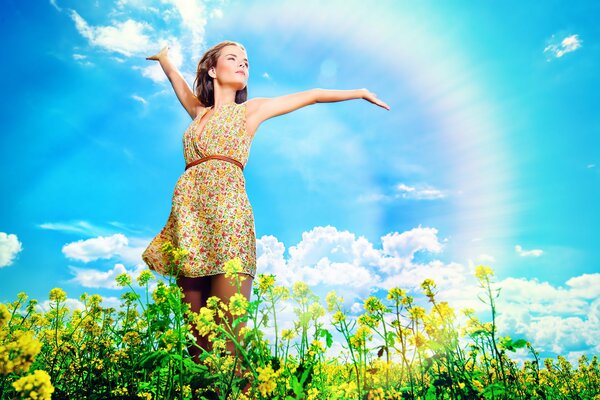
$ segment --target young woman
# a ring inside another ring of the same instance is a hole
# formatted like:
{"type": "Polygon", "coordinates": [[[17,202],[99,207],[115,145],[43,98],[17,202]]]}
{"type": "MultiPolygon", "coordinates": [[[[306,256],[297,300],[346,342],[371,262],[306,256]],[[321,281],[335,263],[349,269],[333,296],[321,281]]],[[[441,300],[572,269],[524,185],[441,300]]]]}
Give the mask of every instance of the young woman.
{"type": "MultiPolygon", "coordinates": [[[[227,261],[238,257],[242,262],[242,273],[248,276],[242,283],[241,292],[249,301],[256,268],[256,250],[253,212],[246,193],[243,168],[247,161],[252,140],[257,129],[263,121],[315,103],[363,99],[389,110],[389,106],[366,89],[350,90],[334,90],[314,89],[273,98],[254,98],[247,101],[247,85],[249,74],[249,64],[245,48],[237,42],[224,41],[208,50],[198,64],[194,93],[168,57],[168,45],[147,60],[158,60],[182,105],[193,120],[182,136],[186,169],[177,182],[174,190],[172,209],[166,225],[152,241],[143,254],[143,259],[151,269],[165,275],[169,273],[167,262],[160,248],[167,240],[177,247],[186,249],[188,253],[177,276],[177,283],[183,290],[185,302],[189,303],[192,311],[198,312],[210,296],[216,296],[226,303],[238,290],[224,274],[223,265],[227,261]]],[[[198,346],[210,351],[208,339],[196,333],[198,346]]],[[[197,360],[201,350],[191,346],[190,353],[197,360]]],[[[234,343],[227,343],[227,349],[234,355],[234,343]]]]}

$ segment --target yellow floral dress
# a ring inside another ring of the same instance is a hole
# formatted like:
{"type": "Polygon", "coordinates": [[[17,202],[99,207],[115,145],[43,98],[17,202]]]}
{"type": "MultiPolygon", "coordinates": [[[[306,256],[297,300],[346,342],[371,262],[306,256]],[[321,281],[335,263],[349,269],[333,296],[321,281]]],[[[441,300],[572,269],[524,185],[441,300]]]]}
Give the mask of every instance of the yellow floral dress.
{"type": "MultiPolygon", "coordinates": [[[[142,258],[150,268],[165,276],[171,274],[167,259],[160,249],[167,240],[177,247],[186,249],[188,253],[179,267],[177,274],[189,277],[199,277],[224,273],[223,266],[226,261],[238,257],[242,262],[243,272],[254,277],[256,270],[256,242],[253,212],[246,191],[243,171],[236,165],[230,162],[216,159],[211,159],[188,168],[179,178],[174,189],[171,212],[165,226],[144,251],[142,258]]],[[[239,161],[246,166],[253,137],[246,132],[246,103],[230,103],[217,108],[206,122],[201,133],[199,129],[199,123],[207,108],[194,119],[183,135],[184,156],[186,164],[209,155],[223,155],[239,161]]]]}

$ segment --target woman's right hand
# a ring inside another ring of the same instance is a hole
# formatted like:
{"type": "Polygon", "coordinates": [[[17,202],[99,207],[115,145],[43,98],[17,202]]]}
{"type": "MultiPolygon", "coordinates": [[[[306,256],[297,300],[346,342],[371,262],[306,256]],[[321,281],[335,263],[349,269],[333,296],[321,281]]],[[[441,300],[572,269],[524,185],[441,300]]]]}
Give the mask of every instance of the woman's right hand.
{"type": "Polygon", "coordinates": [[[160,61],[161,58],[165,58],[169,55],[167,54],[168,52],[169,47],[170,46],[166,45],[156,54],[145,58],[147,59],[145,60],[153,60],[160,61]]]}

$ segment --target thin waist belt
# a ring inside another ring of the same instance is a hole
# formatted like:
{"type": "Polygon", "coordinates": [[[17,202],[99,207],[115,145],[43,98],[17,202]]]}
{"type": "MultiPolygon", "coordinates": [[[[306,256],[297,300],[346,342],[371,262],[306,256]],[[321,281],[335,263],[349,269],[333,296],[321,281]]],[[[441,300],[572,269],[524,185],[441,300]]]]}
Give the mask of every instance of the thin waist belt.
{"type": "Polygon", "coordinates": [[[239,161],[229,157],[220,155],[209,155],[196,160],[195,160],[187,164],[185,169],[187,170],[191,167],[211,159],[216,159],[226,161],[232,163],[236,165],[243,171],[244,167],[242,163],[239,161]]]}

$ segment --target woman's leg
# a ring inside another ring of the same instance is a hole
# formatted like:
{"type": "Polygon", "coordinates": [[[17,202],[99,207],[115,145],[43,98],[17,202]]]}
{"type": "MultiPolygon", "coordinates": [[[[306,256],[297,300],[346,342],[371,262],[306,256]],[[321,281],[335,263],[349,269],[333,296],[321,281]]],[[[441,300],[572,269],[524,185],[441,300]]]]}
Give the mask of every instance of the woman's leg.
{"type": "MultiPolygon", "coordinates": [[[[206,306],[206,301],[209,296],[210,286],[210,277],[189,278],[187,277],[177,277],[177,285],[182,289],[184,296],[183,301],[189,304],[191,311],[198,313],[201,308],[206,306]]],[[[197,340],[197,344],[205,350],[210,351],[208,340],[206,336],[200,336],[194,324],[189,323],[192,325],[192,331],[197,340]]],[[[193,345],[187,348],[195,363],[200,363],[199,357],[202,353],[201,349],[193,345]]]]}
{"type": "MultiPolygon", "coordinates": [[[[228,304],[230,297],[238,292],[234,279],[225,278],[225,274],[211,275],[210,296],[216,296],[220,298],[222,302],[228,304]]],[[[241,284],[240,293],[246,297],[250,301],[253,280],[248,274],[239,274],[246,278],[241,284]]],[[[226,341],[226,349],[234,357],[239,357],[234,344],[231,340],[226,341]]],[[[237,325],[234,336],[240,341],[239,331],[246,326],[246,322],[237,325]]],[[[242,377],[241,360],[238,361],[235,373],[237,376],[242,377]]],[[[228,311],[226,317],[230,326],[231,326],[234,318],[228,311]]],[[[251,387],[251,382],[248,382],[246,386],[242,390],[243,393],[247,394],[251,387]]],[[[215,318],[217,323],[221,323],[217,315],[215,318]]]]}
{"type": "MultiPolygon", "coordinates": [[[[222,302],[228,304],[230,297],[237,293],[237,288],[233,279],[225,278],[225,274],[211,275],[210,292],[210,296],[216,296],[220,298],[222,302]]],[[[250,301],[253,280],[252,277],[246,274],[239,274],[246,278],[241,283],[240,293],[250,301]]],[[[227,349],[232,355],[235,354],[235,346],[232,341],[227,341],[227,349]]],[[[235,333],[237,338],[240,329],[246,325],[246,323],[240,323],[236,328],[235,333]]],[[[226,316],[230,325],[231,325],[234,319],[228,311],[226,316]]],[[[217,322],[220,322],[217,315],[216,317],[217,322]]]]}

